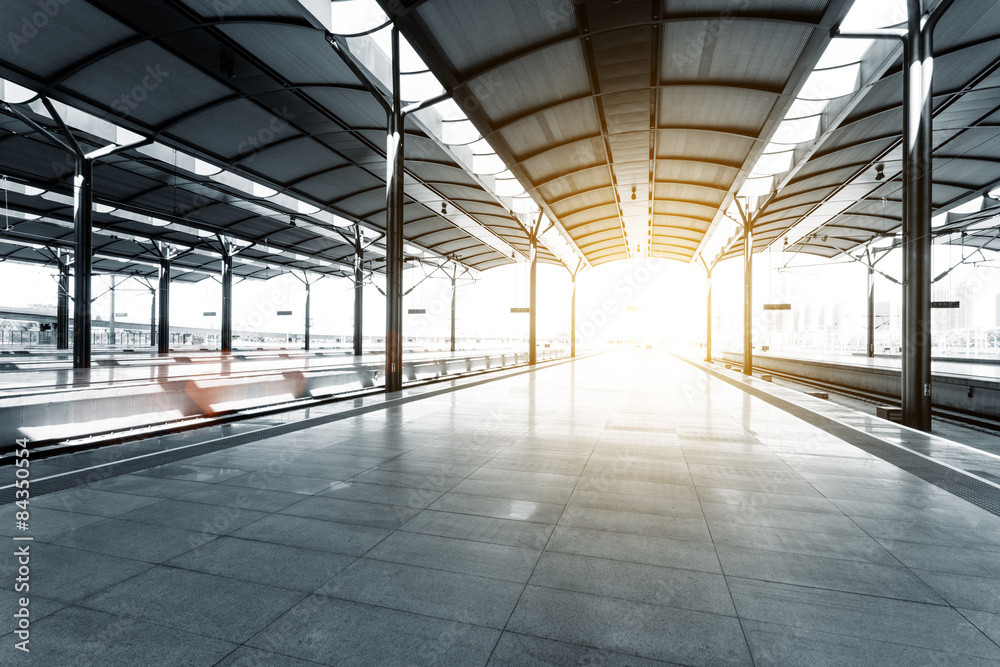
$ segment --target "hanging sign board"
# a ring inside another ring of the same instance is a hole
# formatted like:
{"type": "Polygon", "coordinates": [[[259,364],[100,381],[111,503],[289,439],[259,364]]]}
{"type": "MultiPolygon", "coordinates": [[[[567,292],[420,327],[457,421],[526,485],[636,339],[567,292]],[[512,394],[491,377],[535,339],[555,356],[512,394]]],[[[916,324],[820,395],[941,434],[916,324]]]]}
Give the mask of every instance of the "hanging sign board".
{"type": "Polygon", "coordinates": [[[114,313],[115,317],[126,317],[129,315],[126,313],[114,313]]]}
{"type": "Polygon", "coordinates": [[[791,304],[787,303],[777,303],[773,304],[763,304],[763,311],[786,311],[791,310],[791,304]]]}
{"type": "Polygon", "coordinates": [[[276,315],[281,316],[289,316],[293,314],[293,311],[277,311],[276,315]]]}
{"type": "Polygon", "coordinates": [[[415,314],[419,315],[426,314],[426,309],[408,309],[407,313],[413,315],[415,314]]]}
{"type": "Polygon", "coordinates": [[[208,311],[203,313],[204,318],[205,317],[213,317],[217,315],[216,311],[208,311]]]}
{"type": "Polygon", "coordinates": [[[530,308],[512,307],[510,310],[511,313],[530,313],[530,308]]]}
{"type": "Polygon", "coordinates": [[[950,308],[955,309],[960,308],[960,301],[931,301],[931,308],[950,308]]]}

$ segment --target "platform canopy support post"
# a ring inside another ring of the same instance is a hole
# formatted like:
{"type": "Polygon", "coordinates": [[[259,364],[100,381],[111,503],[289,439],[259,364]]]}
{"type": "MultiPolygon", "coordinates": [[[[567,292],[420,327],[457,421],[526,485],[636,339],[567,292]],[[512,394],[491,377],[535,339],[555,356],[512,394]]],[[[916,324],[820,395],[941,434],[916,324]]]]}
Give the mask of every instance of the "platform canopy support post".
{"type": "Polygon", "coordinates": [[[360,357],[363,353],[363,292],[364,280],[363,263],[364,251],[362,234],[360,225],[355,225],[354,244],[355,255],[354,260],[354,292],[353,347],[353,356],[360,357]]]}
{"type": "Polygon", "coordinates": [[[867,342],[866,349],[867,357],[872,358],[875,356],[875,293],[874,268],[869,266],[868,270],[867,285],[867,342]]]}
{"type": "Polygon", "coordinates": [[[70,281],[70,267],[69,254],[59,251],[57,257],[59,264],[59,272],[57,302],[56,347],[59,351],[69,349],[70,345],[69,339],[70,303],[69,285],[70,281]]]}
{"type": "Polygon", "coordinates": [[[529,260],[529,365],[535,365],[537,361],[537,260],[539,235],[543,214],[540,210],[538,219],[529,233],[530,247],[529,260]]]}
{"type": "Polygon", "coordinates": [[[577,293],[577,274],[575,271],[572,275],[571,308],[570,346],[570,356],[575,359],[576,356],[576,315],[577,293]]]}
{"type": "Polygon", "coordinates": [[[713,324],[712,309],[712,270],[706,266],[707,277],[706,282],[706,287],[707,291],[706,298],[706,354],[705,361],[710,364],[713,362],[712,345],[713,324]]]}
{"type": "Polygon", "coordinates": [[[457,292],[457,279],[458,267],[456,266],[451,277],[451,308],[450,331],[450,352],[456,352],[456,314],[457,292]]]}
{"type": "Polygon", "coordinates": [[[157,346],[156,335],[157,299],[156,294],[156,289],[150,288],[151,301],[150,308],[150,346],[153,347],[157,346]]]}
{"type": "Polygon", "coordinates": [[[937,20],[926,20],[922,0],[908,0],[907,37],[904,52],[904,204],[903,227],[904,256],[903,260],[904,290],[902,389],[902,420],[904,425],[923,431],[931,431],[931,283],[932,277],[931,256],[932,114],[931,103],[933,59],[932,33],[937,20]]]}
{"type": "Polygon", "coordinates": [[[164,355],[169,353],[170,343],[170,291],[171,269],[171,260],[168,254],[160,257],[158,280],[158,291],[159,321],[157,329],[157,342],[158,354],[164,355]]]}
{"type": "Polygon", "coordinates": [[[221,318],[221,354],[226,355],[231,354],[233,333],[232,324],[232,291],[233,285],[232,276],[234,255],[227,243],[222,243],[223,251],[221,262],[222,307],[221,318]]]}
{"type": "Polygon", "coordinates": [[[925,13],[923,0],[907,0],[907,26],[905,30],[885,29],[868,32],[842,32],[835,26],[832,37],[868,39],[900,39],[903,43],[903,319],[901,391],[902,424],[925,432],[931,430],[932,383],[931,375],[931,291],[932,277],[931,254],[932,243],[931,232],[933,165],[932,135],[933,131],[932,97],[933,89],[933,35],[939,21],[952,4],[954,0],[941,0],[931,13],[925,13]]]}
{"type": "Polygon", "coordinates": [[[74,309],[73,362],[74,369],[89,369],[91,365],[92,297],[91,283],[93,248],[92,242],[93,180],[93,161],[81,156],[76,162],[76,171],[74,177],[74,309]]]}
{"type": "Polygon", "coordinates": [[[400,39],[398,27],[394,24],[391,30],[391,47],[393,94],[388,126],[387,149],[387,184],[386,291],[385,388],[386,393],[402,390],[402,356],[403,344],[402,315],[404,259],[403,255],[404,153],[405,119],[402,112],[400,90],[400,39]]]}
{"type": "Polygon", "coordinates": [[[116,332],[116,294],[117,280],[115,276],[110,276],[110,309],[111,309],[109,321],[109,334],[108,341],[110,346],[113,346],[117,344],[116,332]]]}

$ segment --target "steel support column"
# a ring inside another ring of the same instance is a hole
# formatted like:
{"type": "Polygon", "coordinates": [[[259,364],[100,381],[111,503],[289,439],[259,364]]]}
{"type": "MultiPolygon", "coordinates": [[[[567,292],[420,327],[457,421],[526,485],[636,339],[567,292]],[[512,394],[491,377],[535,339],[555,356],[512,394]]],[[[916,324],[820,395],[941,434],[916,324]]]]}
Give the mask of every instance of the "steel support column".
{"type": "Polygon", "coordinates": [[[392,72],[393,91],[392,108],[389,116],[387,144],[387,179],[386,294],[385,391],[390,392],[400,391],[402,387],[402,323],[402,307],[403,293],[402,284],[404,260],[403,253],[403,239],[404,127],[405,119],[402,112],[400,89],[400,54],[398,29],[394,24],[391,30],[392,72]]]}
{"type": "Polygon", "coordinates": [[[355,230],[354,288],[354,310],[353,333],[353,356],[361,356],[363,352],[363,284],[364,279],[363,268],[363,252],[361,228],[356,225],[355,230]]]}
{"type": "Polygon", "coordinates": [[[157,333],[157,345],[159,354],[168,354],[170,345],[170,293],[171,261],[167,258],[161,258],[160,262],[158,286],[159,323],[157,333]]]}
{"type": "Polygon", "coordinates": [[[157,304],[156,291],[150,288],[151,299],[150,314],[150,346],[157,346],[156,335],[156,318],[157,312],[156,308],[157,304]]]}
{"type": "Polygon", "coordinates": [[[310,336],[311,314],[311,284],[308,279],[304,282],[305,288],[305,312],[304,335],[304,351],[310,351],[310,336]]]}
{"type": "Polygon", "coordinates": [[[752,376],[753,348],[752,325],[753,288],[752,255],[753,239],[752,228],[753,220],[748,211],[744,221],[744,281],[744,326],[743,339],[744,343],[743,360],[743,374],[752,376]]]}
{"type": "Polygon", "coordinates": [[[529,299],[529,364],[534,366],[537,362],[537,338],[536,334],[537,316],[537,256],[538,232],[540,228],[541,216],[539,222],[531,232],[530,237],[529,299]]]}
{"type": "Polygon", "coordinates": [[[875,292],[874,269],[869,266],[867,284],[868,288],[867,309],[867,355],[870,359],[875,356],[875,292]]]}
{"type": "Polygon", "coordinates": [[[73,364],[75,369],[91,368],[91,297],[92,247],[93,163],[92,159],[78,158],[76,162],[76,170],[74,178],[74,228],[75,232],[74,271],[74,313],[73,364]]]}
{"type": "Polygon", "coordinates": [[[225,355],[231,354],[232,348],[232,278],[233,254],[228,247],[223,247],[221,270],[222,296],[221,353],[225,355]]]}
{"type": "Polygon", "coordinates": [[[69,339],[70,301],[69,295],[70,269],[68,258],[60,253],[59,260],[59,272],[57,301],[56,348],[60,350],[69,349],[70,345],[69,339]]]}
{"type": "Polygon", "coordinates": [[[707,287],[706,308],[707,306],[706,329],[706,355],[705,359],[707,363],[713,363],[712,346],[713,323],[712,312],[712,273],[711,269],[706,269],[707,273],[707,278],[706,283],[707,287]]]}
{"type": "Polygon", "coordinates": [[[450,350],[451,352],[455,352],[456,348],[456,312],[457,290],[457,266],[454,273],[451,278],[451,305],[450,350]]]}
{"type": "Polygon", "coordinates": [[[903,236],[904,246],[903,269],[904,275],[902,373],[902,420],[904,425],[928,432],[931,427],[931,244],[931,192],[932,160],[931,145],[932,23],[924,23],[922,0],[908,0],[907,33],[904,52],[904,193],[903,236]]]}
{"type": "Polygon", "coordinates": [[[576,357],[576,319],[577,287],[577,274],[575,271],[572,275],[571,307],[570,356],[572,357],[576,357]]]}
{"type": "Polygon", "coordinates": [[[110,310],[111,308],[109,323],[109,346],[113,346],[116,345],[116,315],[115,311],[116,307],[116,277],[112,276],[110,279],[110,310]]]}

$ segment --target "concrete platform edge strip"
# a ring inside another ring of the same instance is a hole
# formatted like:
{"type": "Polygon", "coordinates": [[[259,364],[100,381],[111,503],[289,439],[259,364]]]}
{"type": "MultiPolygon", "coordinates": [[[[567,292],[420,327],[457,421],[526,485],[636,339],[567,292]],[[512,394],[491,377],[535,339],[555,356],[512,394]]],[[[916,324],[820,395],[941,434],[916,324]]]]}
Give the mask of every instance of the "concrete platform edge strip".
{"type": "MultiPolygon", "coordinates": [[[[333,414],[310,418],[240,434],[225,436],[164,451],[151,453],[37,479],[31,482],[32,497],[75,487],[185,459],[275,437],[424,399],[447,394],[460,390],[499,381],[595,356],[591,354],[539,362],[536,366],[514,370],[495,377],[489,377],[462,384],[413,395],[390,398],[380,403],[358,407],[333,414]]],[[[0,505],[14,502],[16,488],[14,483],[0,487],[0,505]]]]}
{"type": "Polygon", "coordinates": [[[710,375],[744,391],[882,460],[892,464],[995,515],[1000,516],[1000,487],[984,479],[891,442],[886,441],[803,406],[780,397],[737,378],[733,378],[702,363],[674,354],[679,359],[704,371],[710,375]]]}

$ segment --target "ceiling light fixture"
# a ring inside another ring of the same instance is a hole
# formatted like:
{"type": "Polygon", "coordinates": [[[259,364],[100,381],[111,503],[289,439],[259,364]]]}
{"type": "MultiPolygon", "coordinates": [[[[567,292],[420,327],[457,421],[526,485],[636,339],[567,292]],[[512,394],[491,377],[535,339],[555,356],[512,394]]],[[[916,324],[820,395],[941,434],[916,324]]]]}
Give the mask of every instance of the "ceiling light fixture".
{"type": "Polygon", "coordinates": [[[636,200],[636,186],[632,186],[631,194],[631,198],[632,200],[636,200]]]}
{"type": "Polygon", "coordinates": [[[876,170],[875,181],[881,181],[885,178],[884,169],[884,164],[878,163],[876,166],[876,170]]]}

